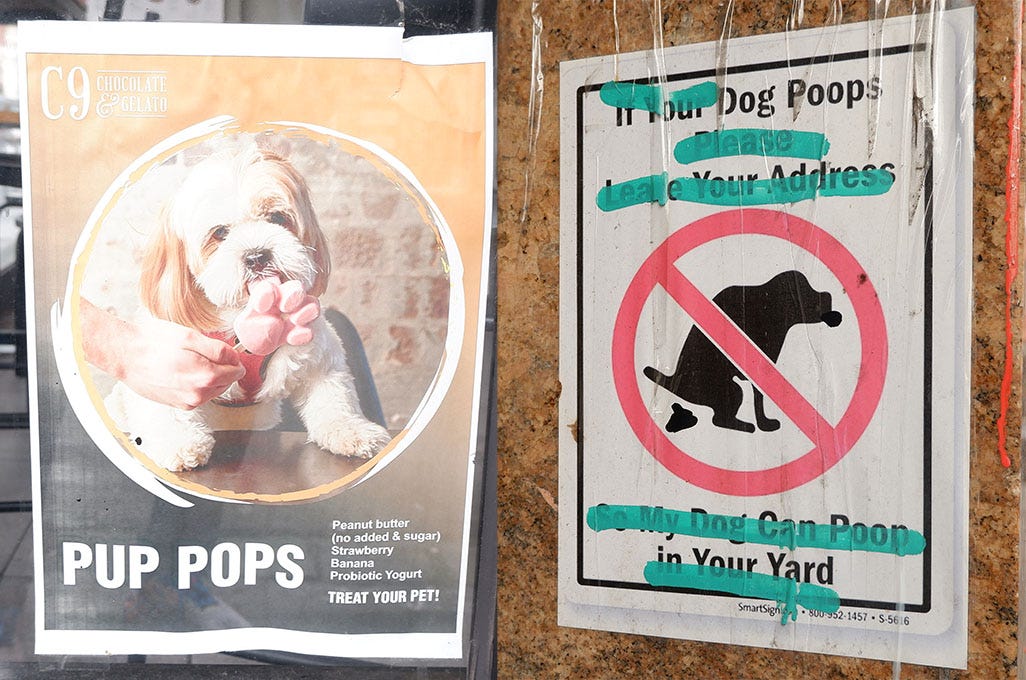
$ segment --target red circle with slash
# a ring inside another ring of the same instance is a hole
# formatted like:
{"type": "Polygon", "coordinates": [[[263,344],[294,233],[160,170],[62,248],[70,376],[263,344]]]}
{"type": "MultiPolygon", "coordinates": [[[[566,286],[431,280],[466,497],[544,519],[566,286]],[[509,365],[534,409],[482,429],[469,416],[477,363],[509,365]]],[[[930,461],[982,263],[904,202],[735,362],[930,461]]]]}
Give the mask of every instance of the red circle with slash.
{"type": "Polygon", "coordinates": [[[819,477],[842,459],[864,433],[879,404],[885,380],[888,352],[886,324],[878,296],[863,267],[837,239],[812,223],[776,210],[743,209],[711,215],[684,227],[670,236],[647,258],[627,288],[616,319],[612,343],[612,369],[617,396],[631,428],[647,450],[674,475],[704,489],[732,496],[759,496],[791,490],[819,477]],[[856,385],[847,409],[835,425],[830,424],[780,372],[772,361],[703,293],[674,265],[680,257],[697,247],[722,237],[760,234],[785,240],[813,254],[835,275],[849,298],[856,316],[860,337],[861,361],[856,385]],[[742,471],[715,467],[694,458],[675,445],[653,419],[641,395],[635,363],[636,337],[643,307],[657,287],[662,287],[754,385],[784,413],[815,445],[804,455],[780,466],[761,470],[742,471]]]}

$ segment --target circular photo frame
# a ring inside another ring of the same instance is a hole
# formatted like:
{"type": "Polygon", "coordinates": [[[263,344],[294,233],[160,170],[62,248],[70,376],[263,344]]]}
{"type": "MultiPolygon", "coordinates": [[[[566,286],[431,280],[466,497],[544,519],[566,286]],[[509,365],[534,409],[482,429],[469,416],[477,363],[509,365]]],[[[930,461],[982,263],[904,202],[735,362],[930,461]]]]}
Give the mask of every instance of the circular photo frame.
{"type": "Polygon", "coordinates": [[[455,237],[417,179],[400,161],[371,143],[315,125],[279,121],[246,129],[224,116],[189,128],[151,148],[122,173],[101,199],[80,238],[71,266],[64,318],[54,337],[59,362],[73,360],[77,385],[65,385],[69,393],[83,391],[86,398],[71,400],[78,416],[104,453],[130,477],[153,490],[152,479],[194,496],[231,502],[292,503],[326,498],[367,479],[403,453],[430,422],[451,384],[463,339],[464,308],[461,261],[455,237]],[[206,370],[202,404],[184,403],[181,395],[193,387],[199,367],[206,370]],[[222,392],[223,374],[246,372],[222,392]]]}

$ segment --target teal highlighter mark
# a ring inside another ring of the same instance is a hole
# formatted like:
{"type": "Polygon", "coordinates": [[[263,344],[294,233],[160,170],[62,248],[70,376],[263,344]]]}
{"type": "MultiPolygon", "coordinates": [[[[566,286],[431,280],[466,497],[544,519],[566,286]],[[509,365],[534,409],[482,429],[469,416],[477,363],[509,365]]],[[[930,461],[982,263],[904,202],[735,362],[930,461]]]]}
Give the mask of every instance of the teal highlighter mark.
{"type": "MultiPolygon", "coordinates": [[[[601,101],[609,106],[625,109],[637,109],[659,114],[664,114],[664,105],[661,86],[655,85],[648,85],[631,82],[618,82],[613,81],[603,84],[599,91],[601,101]]],[[[717,99],[717,90],[715,82],[707,81],[694,86],[670,93],[667,99],[673,112],[688,111],[714,105],[717,99]]]]}
{"type": "Polygon", "coordinates": [[[609,106],[626,109],[638,109],[661,114],[663,107],[663,101],[661,88],[653,85],[647,85],[631,82],[621,82],[611,81],[603,84],[599,91],[601,101],[609,106]]]}
{"type": "Polygon", "coordinates": [[[885,193],[892,187],[895,180],[894,175],[885,170],[879,169],[863,170],[843,171],[835,174],[840,175],[840,187],[837,182],[827,182],[819,191],[820,195],[829,197],[834,196],[859,196],[880,195],[885,193]],[[856,181],[861,177],[862,182],[857,186],[852,188],[847,185],[856,181]]]}
{"type": "Polygon", "coordinates": [[[798,606],[827,613],[836,612],[840,606],[840,599],[837,592],[829,588],[809,583],[798,583],[792,579],[742,570],[686,564],[650,561],[645,564],[644,575],[646,582],[655,587],[669,587],[688,588],[716,592],[724,592],[744,597],[772,600],[781,605],[782,613],[781,624],[796,620],[798,606]]]}
{"type": "Polygon", "coordinates": [[[748,155],[768,157],[781,157],[820,160],[825,156],[830,147],[828,139],[821,133],[803,131],[758,129],[754,128],[737,128],[698,134],[684,139],[677,143],[674,150],[674,159],[683,164],[715,158],[748,155]]]}
{"type": "Polygon", "coordinates": [[[772,545],[793,550],[800,547],[840,550],[874,552],[903,556],[922,554],[927,542],[923,535],[902,525],[887,526],[880,524],[869,526],[858,523],[817,524],[812,522],[772,521],[745,517],[681,511],[650,506],[598,505],[587,509],[586,524],[595,531],[611,529],[632,529],[728,540],[741,543],[772,545]]]}
{"type": "Polygon", "coordinates": [[[602,210],[607,212],[635,205],[652,202],[657,202],[661,205],[665,205],[668,197],[667,192],[668,173],[661,173],[602,187],[596,197],[596,204],[602,210]]]}
{"type": "Polygon", "coordinates": [[[717,102],[718,94],[716,83],[712,81],[707,81],[690,87],[670,93],[668,100],[674,112],[688,111],[696,109],[714,106],[717,102]]]}
{"type": "Polygon", "coordinates": [[[693,178],[681,177],[670,182],[667,193],[671,199],[720,206],[751,206],[784,203],[794,203],[813,199],[818,195],[828,197],[859,197],[885,194],[894,183],[894,176],[884,169],[841,171],[824,175],[813,173],[796,177],[787,177],[757,180],[734,180],[693,178]]]}
{"type": "Polygon", "coordinates": [[[673,199],[709,205],[728,206],[751,206],[784,203],[795,203],[814,198],[818,192],[814,182],[796,189],[785,186],[775,179],[753,180],[734,180],[691,178],[683,177],[671,181],[668,193],[673,199]]]}
{"type": "Polygon", "coordinates": [[[668,173],[657,174],[603,187],[596,196],[596,205],[606,212],[653,201],[665,206],[667,199],[719,206],[752,206],[801,202],[818,196],[831,197],[859,197],[885,194],[893,185],[895,176],[883,169],[865,170],[848,170],[821,174],[817,172],[796,176],[754,180],[727,180],[718,178],[682,177],[667,182],[668,173]]]}

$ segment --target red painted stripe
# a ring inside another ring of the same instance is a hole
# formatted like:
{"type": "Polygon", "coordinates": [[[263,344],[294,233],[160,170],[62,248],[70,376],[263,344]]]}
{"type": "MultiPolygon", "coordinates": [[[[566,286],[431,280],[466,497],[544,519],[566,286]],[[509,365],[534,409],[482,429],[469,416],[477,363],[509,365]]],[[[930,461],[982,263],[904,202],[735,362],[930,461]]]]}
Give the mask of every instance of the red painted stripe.
{"type": "Polygon", "coordinates": [[[1021,154],[1022,40],[1023,0],[1019,0],[1016,10],[1012,88],[1012,109],[1009,119],[1009,153],[1006,171],[1006,220],[1005,334],[1006,346],[1003,375],[1000,394],[1000,414],[998,420],[998,443],[1002,466],[1009,467],[1011,463],[1007,450],[1007,422],[1014,360],[1013,349],[1012,299],[1014,285],[1018,275],[1019,186],[1019,170],[1021,154]]]}

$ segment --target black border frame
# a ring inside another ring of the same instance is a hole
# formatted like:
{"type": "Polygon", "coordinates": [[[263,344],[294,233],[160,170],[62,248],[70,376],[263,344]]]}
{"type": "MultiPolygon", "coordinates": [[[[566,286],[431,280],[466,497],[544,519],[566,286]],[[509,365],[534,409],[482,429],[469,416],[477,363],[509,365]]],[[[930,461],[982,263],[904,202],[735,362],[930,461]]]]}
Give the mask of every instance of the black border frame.
{"type": "MultiPolygon", "coordinates": [[[[583,356],[584,316],[584,289],[583,284],[584,250],[581,246],[584,238],[584,195],[583,176],[584,96],[599,90],[603,82],[580,86],[576,89],[575,138],[576,188],[576,318],[577,448],[576,545],[576,583],[582,586],[733,598],[739,600],[754,599],[731,593],[588,578],[584,577],[584,474],[585,444],[584,413],[585,409],[583,356]]],[[[923,554],[923,583],[922,602],[917,604],[841,598],[840,606],[915,613],[928,613],[932,606],[932,413],[933,237],[933,161],[932,130],[927,126],[926,135],[927,164],[924,176],[924,323],[923,447],[924,493],[923,534],[927,542],[923,554]]],[[[729,75],[844,61],[867,59],[871,56],[892,56],[924,51],[927,47],[921,43],[910,43],[873,50],[864,50],[794,59],[729,66],[722,72],[729,75]]],[[[718,69],[703,69],[666,75],[664,79],[643,78],[622,81],[647,84],[714,78],[718,69]]]]}

